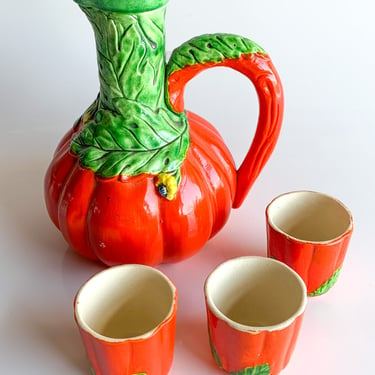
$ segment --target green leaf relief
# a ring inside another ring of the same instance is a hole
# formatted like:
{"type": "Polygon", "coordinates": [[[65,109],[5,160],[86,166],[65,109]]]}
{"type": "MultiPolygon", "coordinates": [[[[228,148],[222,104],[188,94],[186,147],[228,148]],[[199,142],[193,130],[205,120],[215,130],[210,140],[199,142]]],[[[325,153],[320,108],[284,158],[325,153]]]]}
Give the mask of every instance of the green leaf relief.
{"type": "Polygon", "coordinates": [[[209,334],[209,339],[211,351],[214,359],[217,364],[221,369],[222,367],[222,362],[215,348],[211,337],[210,332],[208,332],[209,334]]]}
{"type": "Polygon", "coordinates": [[[97,174],[103,177],[111,177],[119,175],[128,175],[169,173],[178,175],[180,166],[185,158],[189,143],[188,125],[185,113],[178,114],[171,110],[165,102],[164,80],[165,74],[164,47],[164,30],[165,8],[159,9],[151,12],[135,14],[115,13],[103,11],[89,7],[82,8],[93,26],[96,39],[100,85],[100,93],[95,103],[88,109],[83,117],[84,123],[82,130],[72,138],[71,149],[78,155],[82,166],[91,169],[97,174]]]}
{"type": "Polygon", "coordinates": [[[94,119],[87,121],[81,132],[72,138],[71,149],[79,156],[81,164],[85,167],[91,169],[102,177],[109,177],[120,175],[137,175],[143,173],[157,174],[162,172],[177,173],[185,155],[186,151],[189,146],[188,127],[186,119],[178,116],[172,117],[165,113],[166,109],[160,109],[158,116],[164,120],[163,127],[160,126],[159,120],[151,109],[144,107],[144,116],[136,116],[136,110],[139,106],[137,102],[129,103],[128,110],[129,116],[125,119],[120,115],[115,116],[111,111],[102,109],[97,111],[94,119]]]}
{"type": "MultiPolygon", "coordinates": [[[[270,368],[269,364],[264,364],[250,368],[245,368],[245,369],[233,372],[229,372],[230,375],[269,375],[270,373],[270,368]]],[[[211,351],[214,359],[219,368],[222,368],[222,362],[218,354],[214,345],[209,331],[209,339],[211,351]]]]}
{"type": "Polygon", "coordinates": [[[270,367],[268,364],[264,364],[251,368],[246,368],[246,369],[235,372],[231,372],[228,374],[233,375],[269,375],[270,373],[270,367]]]}
{"type": "Polygon", "coordinates": [[[174,50],[169,60],[167,67],[167,76],[187,66],[209,63],[209,62],[216,63],[222,62],[226,59],[238,59],[242,54],[259,53],[265,54],[265,51],[258,45],[254,42],[241,36],[230,34],[206,34],[194,38],[186,42],[174,50]]]}
{"type": "Polygon", "coordinates": [[[326,293],[336,282],[339,276],[342,266],[340,266],[335,272],[332,277],[323,284],[318,288],[314,291],[310,293],[308,293],[308,296],[317,296],[326,293]]]}

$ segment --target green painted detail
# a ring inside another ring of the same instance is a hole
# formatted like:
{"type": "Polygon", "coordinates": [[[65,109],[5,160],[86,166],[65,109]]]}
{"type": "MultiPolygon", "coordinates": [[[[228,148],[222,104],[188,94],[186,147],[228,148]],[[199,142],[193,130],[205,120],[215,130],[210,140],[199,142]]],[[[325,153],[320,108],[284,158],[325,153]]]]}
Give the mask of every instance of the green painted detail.
{"type": "Polygon", "coordinates": [[[335,272],[331,278],[314,291],[310,293],[308,293],[308,296],[317,296],[326,293],[336,282],[339,276],[342,266],[340,266],[335,272]]]}
{"type": "Polygon", "coordinates": [[[206,34],[194,38],[184,43],[179,47],[174,50],[169,60],[167,67],[167,76],[188,66],[199,64],[214,63],[219,63],[227,59],[238,59],[242,54],[259,53],[265,54],[265,51],[258,45],[254,42],[241,36],[230,34],[206,34]]]}
{"type": "Polygon", "coordinates": [[[213,344],[212,339],[210,333],[211,332],[207,332],[209,333],[209,339],[211,351],[214,359],[217,364],[221,369],[222,367],[222,362],[213,344]]]}
{"type": "Polygon", "coordinates": [[[120,175],[134,176],[143,173],[155,174],[164,173],[179,175],[179,169],[186,155],[189,144],[188,124],[185,113],[176,113],[167,106],[165,99],[165,70],[164,49],[165,39],[164,32],[165,8],[153,12],[136,14],[112,13],[88,7],[82,7],[93,27],[96,39],[100,84],[100,95],[83,116],[84,124],[82,130],[72,138],[71,150],[78,155],[82,166],[92,170],[98,175],[104,177],[112,177],[120,175]]]}
{"type": "MultiPolygon", "coordinates": [[[[270,368],[269,364],[264,364],[250,368],[246,368],[246,369],[233,372],[229,372],[229,375],[269,375],[270,373],[270,368]]],[[[219,355],[218,354],[214,345],[211,337],[210,332],[208,332],[209,336],[209,338],[210,346],[213,357],[219,368],[222,368],[222,362],[219,355]]]]}
{"type": "Polygon", "coordinates": [[[96,375],[96,373],[92,366],[90,365],[91,374],[94,375],[96,375]]]}
{"type": "Polygon", "coordinates": [[[118,12],[133,13],[145,12],[159,8],[167,4],[169,0],[125,0],[127,1],[121,0],[74,0],[78,5],[86,7],[93,7],[102,10],[118,12]]]}
{"type": "Polygon", "coordinates": [[[270,373],[270,368],[269,364],[264,364],[251,368],[246,368],[246,369],[235,372],[231,372],[228,374],[233,375],[269,375],[270,373]]]}

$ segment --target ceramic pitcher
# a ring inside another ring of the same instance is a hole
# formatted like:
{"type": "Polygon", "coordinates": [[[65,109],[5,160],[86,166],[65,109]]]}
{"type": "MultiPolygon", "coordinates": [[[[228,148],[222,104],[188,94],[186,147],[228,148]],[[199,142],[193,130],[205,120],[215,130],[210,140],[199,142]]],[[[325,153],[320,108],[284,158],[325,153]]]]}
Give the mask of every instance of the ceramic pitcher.
{"type": "Polygon", "coordinates": [[[75,0],[88,18],[94,30],[96,42],[100,87],[99,95],[83,113],[58,145],[45,177],[45,200],[50,217],[71,247],[88,258],[98,259],[108,265],[135,263],[154,265],[164,262],[179,261],[192,255],[223,227],[233,206],[239,207],[273,151],[280,131],[283,112],[283,93],[279,77],[267,53],[258,45],[245,37],[229,34],[212,34],[195,37],[175,49],[166,64],[165,53],[165,16],[168,0],[75,0]],[[237,168],[230,153],[218,131],[204,119],[184,109],[184,88],[189,81],[202,71],[219,66],[231,68],[243,74],[254,84],[259,100],[259,116],[256,133],[242,164],[237,168]]]}

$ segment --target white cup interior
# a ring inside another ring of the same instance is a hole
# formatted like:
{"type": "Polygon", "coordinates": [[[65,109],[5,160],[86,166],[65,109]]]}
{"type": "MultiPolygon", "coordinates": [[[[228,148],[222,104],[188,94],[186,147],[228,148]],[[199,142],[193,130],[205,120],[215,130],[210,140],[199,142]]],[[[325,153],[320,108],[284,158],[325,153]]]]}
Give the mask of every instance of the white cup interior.
{"type": "Polygon", "coordinates": [[[75,304],[75,313],[77,321],[85,330],[102,339],[115,341],[149,335],[172,313],[176,292],[175,288],[168,278],[159,271],[153,268],[141,265],[125,265],[110,268],[97,274],[82,287],[77,294],[75,304]]]}
{"type": "Polygon", "coordinates": [[[339,201],[331,197],[317,192],[305,191],[298,191],[281,195],[271,202],[267,208],[267,215],[269,223],[274,229],[298,240],[310,242],[322,242],[334,240],[347,232],[352,226],[352,219],[351,214],[347,208],[339,201]]]}
{"type": "Polygon", "coordinates": [[[281,329],[287,326],[298,316],[303,313],[307,301],[305,284],[297,273],[281,262],[269,258],[251,256],[232,259],[222,264],[211,273],[206,282],[205,289],[206,298],[208,306],[215,315],[224,320],[236,329],[247,331],[251,330],[258,331],[263,329],[272,330],[281,329]]]}

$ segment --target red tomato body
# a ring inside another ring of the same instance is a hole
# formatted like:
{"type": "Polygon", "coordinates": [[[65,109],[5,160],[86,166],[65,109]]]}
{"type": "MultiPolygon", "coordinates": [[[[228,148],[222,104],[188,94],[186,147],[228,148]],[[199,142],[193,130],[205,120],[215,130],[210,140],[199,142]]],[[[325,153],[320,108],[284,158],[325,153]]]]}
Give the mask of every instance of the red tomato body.
{"type": "Polygon", "coordinates": [[[107,179],[96,176],[92,170],[82,168],[76,155],[70,151],[70,138],[82,128],[82,121],[66,135],[58,146],[45,177],[45,198],[48,211],[52,220],[62,233],[65,239],[74,250],[88,258],[97,259],[110,266],[128,263],[136,263],[154,265],[164,262],[173,262],[182,260],[194,254],[214,235],[222,228],[228,218],[236,192],[236,170],[232,157],[221,136],[213,126],[197,115],[187,112],[190,130],[190,147],[181,168],[181,180],[176,197],[172,200],[165,199],[158,192],[155,186],[155,176],[143,174],[133,177],[116,177],[107,179]]]}

